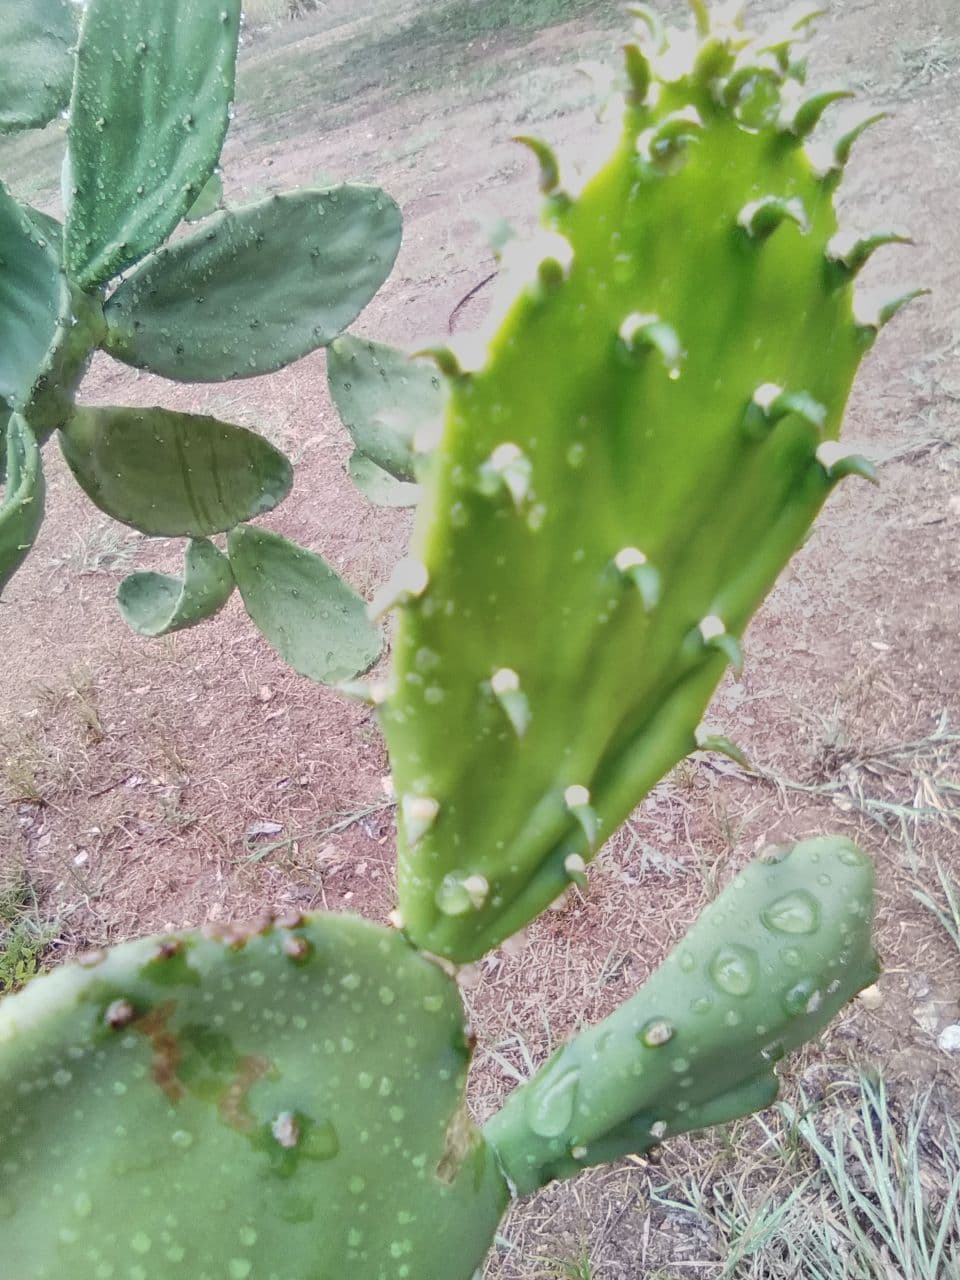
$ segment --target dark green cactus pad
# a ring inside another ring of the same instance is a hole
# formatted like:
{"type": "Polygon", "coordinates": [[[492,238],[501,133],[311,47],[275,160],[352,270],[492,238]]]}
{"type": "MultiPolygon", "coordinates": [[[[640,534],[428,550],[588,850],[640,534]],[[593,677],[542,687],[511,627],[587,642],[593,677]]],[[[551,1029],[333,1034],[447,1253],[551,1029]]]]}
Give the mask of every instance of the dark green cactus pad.
{"type": "Polygon", "coordinates": [[[0,133],[45,126],[68,104],[73,77],[73,51],[77,28],[76,7],[68,0],[3,0],[0,10],[0,133]]]}
{"type": "Polygon", "coordinates": [[[464,1086],[471,1051],[456,986],[396,933],[347,917],[327,916],[208,938],[194,934],[129,943],[42,978],[0,1004],[0,1130],[4,1162],[0,1193],[0,1227],[4,1276],[25,1280],[313,1280],[468,1280],[488,1248],[508,1194],[491,1154],[465,1113],[464,1086]]]}
{"type": "Polygon", "coordinates": [[[0,183],[0,397],[16,408],[26,408],[39,371],[53,342],[64,303],[66,284],[60,272],[57,255],[48,236],[0,183]]]}
{"type": "Polygon", "coordinates": [[[872,945],[873,875],[872,862],[845,838],[812,839],[749,865],[711,905],[639,993],[601,1023],[575,1036],[528,1082],[515,1092],[484,1130],[513,1186],[523,1195],[555,1177],[569,1176],[587,1166],[646,1150],[671,1135],[726,1121],[768,1105],[778,1092],[774,1064],[787,1053],[818,1034],[855,993],[876,980],[878,966],[872,945]]]}
{"type": "Polygon", "coordinates": [[[175,380],[220,381],[272,372],[328,343],[358,316],[389,275],[401,242],[402,218],[394,201],[378,188],[346,185],[274,196],[258,204],[209,217],[194,233],[155,253],[121,284],[107,305],[107,349],[117,358],[175,380]]]}
{"type": "Polygon", "coordinates": [[[224,531],[274,507],[289,493],[293,472],[285,456],[254,432],[210,417],[175,413],[163,409],[77,408],[60,435],[62,451],[76,479],[94,504],[113,518],[151,535],[198,537],[224,531]]]}
{"type": "Polygon", "coordinates": [[[522,927],[564,890],[650,787],[696,746],[696,729],[727,665],[742,666],[740,636],[846,467],[836,437],[855,369],[879,328],[854,319],[852,268],[839,245],[832,196],[847,147],[842,141],[819,169],[807,154],[803,139],[832,95],[805,101],[786,64],[736,25],[663,43],[657,22],[642,19],[627,60],[630,85],[621,143],[578,197],[558,187],[556,164],[540,150],[547,230],[538,244],[510,247],[514,262],[504,281],[505,317],[461,362],[455,350],[436,353],[451,385],[443,441],[427,481],[409,562],[397,577],[393,689],[382,712],[400,807],[399,894],[406,929],[422,948],[459,960],[473,959],[522,927]]]}
{"type": "Polygon", "coordinates": [[[252,526],[240,526],[228,535],[228,550],[232,570],[249,616],[275,650],[296,671],[319,683],[336,684],[368,669],[380,656],[383,635],[368,619],[364,602],[320,557],[270,531],[252,526]]]}
{"type": "Polygon", "coordinates": [[[379,466],[359,450],[355,450],[348,461],[347,472],[353,482],[369,501],[380,506],[399,508],[416,506],[423,492],[419,485],[399,480],[390,472],[379,466]]]}
{"type": "Polygon", "coordinates": [[[445,386],[437,371],[421,362],[415,362],[405,353],[389,346],[345,334],[332,343],[327,353],[327,369],[329,390],[342,420],[353,440],[358,453],[399,480],[408,482],[416,479],[417,453],[427,453],[427,448],[417,448],[417,441],[429,445],[436,443],[445,404],[445,386]]]}
{"type": "Polygon", "coordinates": [[[228,560],[210,541],[202,539],[188,543],[183,578],[152,572],[141,572],[129,575],[121,583],[116,594],[121,614],[131,628],[144,636],[155,637],[190,627],[211,617],[223,607],[232,593],[235,584],[228,560]]]}
{"type": "Polygon", "coordinates": [[[45,491],[39,448],[27,422],[19,413],[8,416],[0,436],[0,446],[4,451],[3,488],[0,494],[0,592],[25,558],[33,544],[43,519],[45,491]]]}
{"type": "Polygon", "coordinates": [[[100,285],[162,243],[198,197],[217,162],[226,131],[233,94],[241,0],[89,0],[81,27],[68,136],[66,263],[69,274],[84,289],[100,285]]]}

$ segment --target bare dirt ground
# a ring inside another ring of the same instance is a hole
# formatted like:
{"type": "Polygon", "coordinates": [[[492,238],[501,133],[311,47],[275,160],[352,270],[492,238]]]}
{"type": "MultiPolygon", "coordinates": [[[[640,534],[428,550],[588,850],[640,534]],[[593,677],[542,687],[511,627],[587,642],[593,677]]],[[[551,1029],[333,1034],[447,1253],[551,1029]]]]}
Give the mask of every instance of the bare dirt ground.
{"type": "MultiPolygon", "coordinates": [[[[932,1085],[941,1108],[956,1100],[960,1058],[937,1047],[942,1029],[960,1020],[960,952],[913,891],[939,892],[936,863],[960,881],[960,233],[960,11],[953,0],[828,0],[810,53],[817,83],[850,82],[892,116],[860,142],[842,191],[845,219],[860,229],[909,227],[917,248],[878,255],[868,282],[923,282],[934,291],[887,329],[866,362],[849,410],[846,433],[880,463],[880,488],[847,482],[748,633],[744,679],[724,685],[710,717],[743,746],[759,773],[697,757],[659,786],[597,860],[588,895],[543,918],[520,957],[491,956],[468,999],[479,1039],[474,1105],[481,1116],[576,1024],[601,1016],[635,989],[711,893],[761,844],[830,830],[852,835],[876,855],[880,889],[879,943],[886,962],[879,1008],[855,1002],[823,1041],[784,1069],[786,1097],[801,1083],[814,1096],[861,1067],[883,1067],[894,1098],[932,1085]]],[[[174,567],[179,549],[149,542],[98,517],[50,450],[48,518],[32,559],[12,584],[0,613],[0,861],[24,866],[45,917],[58,923],[51,958],[134,934],[250,915],[266,907],[356,911],[383,920],[392,905],[393,813],[382,785],[388,766],[374,719],[285,669],[233,602],[215,622],[167,641],[145,642],[126,631],[112,600],[119,579],[134,567],[174,567]]],[[[331,178],[376,180],[397,198],[405,213],[405,243],[394,275],[355,328],[375,338],[407,343],[446,329],[457,303],[495,268],[475,219],[487,209],[527,223],[537,210],[531,161],[509,136],[536,130],[572,153],[589,147],[594,126],[590,81],[571,72],[574,61],[616,46],[607,11],[545,30],[479,35],[469,47],[438,26],[435,51],[387,41],[362,62],[370,6],[348,26],[322,16],[256,36],[244,56],[237,115],[222,167],[230,201],[331,178]]],[[[712,1277],[769,1273],[728,1270],[710,1222],[654,1203],[654,1191],[693,1170],[700,1180],[755,1141],[748,1123],[731,1136],[678,1145],[653,1164],[627,1163],[551,1189],[516,1210],[504,1227],[489,1276],[712,1277]]],[[[296,490],[267,523],[318,551],[368,595],[402,553],[409,517],[370,509],[342,472],[349,444],[327,401],[322,353],[270,378],[219,386],[175,386],[99,361],[83,386],[88,401],[189,408],[256,425],[297,459],[296,490]]],[[[464,328],[479,316],[483,292],[455,317],[464,328]]],[[[750,6],[759,20],[784,7],[769,0],[750,6]]]]}

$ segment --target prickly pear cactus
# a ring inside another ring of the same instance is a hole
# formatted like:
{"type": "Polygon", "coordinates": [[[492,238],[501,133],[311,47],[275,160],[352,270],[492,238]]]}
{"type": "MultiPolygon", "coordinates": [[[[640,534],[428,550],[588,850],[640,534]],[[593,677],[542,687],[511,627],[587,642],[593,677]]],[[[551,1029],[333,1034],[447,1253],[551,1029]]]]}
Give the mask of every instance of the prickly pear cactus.
{"type": "MultiPolygon", "coordinates": [[[[896,300],[867,320],[855,318],[851,282],[871,250],[894,236],[839,239],[830,198],[856,128],[817,170],[803,142],[835,94],[797,96],[789,31],[769,41],[717,22],[694,0],[695,35],[667,40],[651,12],[637,6],[638,42],[627,49],[628,97],[622,143],[578,198],[562,190],[556,161],[538,142],[550,239],[471,370],[444,349],[445,392],[378,345],[347,340],[334,350],[329,375],[371,489],[424,485],[414,551],[371,609],[401,608],[391,685],[379,691],[398,789],[402,934],[343,917],[297,918],[211,936],[183,934],[130,943],[55,972],[0,1005],[0,1258],[16,1280],[165,1280],[181,1271],[198,1280],[466,1280],[481,1263],[510,1195],[768,1105],[777,1092],[776,1064],[874,978],[872,865],[848,840],[812,840],[761,859],[735,878],[641,991],[603,1022],[573,1038],[478,1132],[463,1100],[472,1043],[449,966],[414,949],[472,959],[527,922],[571,881],[583,885],[589,856],[662,772],[696,746],[736,751],[725,739],[697,736],[701,713],[727,665],[741,666],[741,631],[837,480],[870,469],[836,445],[842,409],[857,363],[896,300]]],[[[191,535],[182,578],[139,573],[120,595],[127,615],[147,635],[175,629],[216,611],[237,585],[252,616],[293,665],[331,683],[346,680],[362,603],[317,559],[273,533],[239,524],[222,553],[204,536],[246,517],[259,492],[240,481],[251,459],[280,500],[289,478],[281,460],[221,423],[146,412],[90,410],[61,425],[66,454],[85,487],[127,520],[155,473],[153,525],[191,535]],[[201,447],[239,477],[228,493],[193,486],[161,457],[201,447]]],[[[37,440],[25,413],[31,351],[44,350],[60,304],[51,286],[36,324],[3,373],[22,399],[0,409],[6,437],[7,497],[0,509],[0,573],[12,571],[34,534],[43,495],[37,440]]],[[[124,359],[195,368],[163,331],[163,314],[190,315],[191,269],[173,249],[134,273],[107,304],[110,339],[124,359]]],[[[232,264],[248,262],[251,229],[269,227],[277,211],[220,221],[208,256],[213,296],[233,297],[232,264]]],[[[104,198],[71,242],[94,277],[125,259],[130,238],[97,244],[89,228],[120,208],[104,198]]],[[[233,372],[251,348],[241,325],[228,326],[216,375],[233,372]]],[[[306,327],[280,319],[274,336],[298,348],[306,327]]],[[[56,274],[49,255],[30,253],[46,286],[56,274]]],[[[203,165],[175,190],[184,210],[203,165]]]]}
{"type": "Polygon", "coordinates": [[[5,1275],[22,1280],[168,1279],[179,1274],[200,1280],[345,1276],[369,1280],[467,1279],[483,1259],[508,1196],[491,1151],[464,1113],[463,1088],[471,1051],[456,986],[437,966],[416,954],[398,934],[351,918],[330,916],[290,921],[217,938],[190,935],[133,942],[43,978],[0,1006],[0,1127],[4,1161],[0,1184],[0,1251],[5,1275]]]}
{"type": "MultiPolygon", "coordinates": [[[[231,115],[241,0],[87,0],[80,20],[73,0],[4,0],[0,25],[0,131],[45,124],[69,97],[67,157],[64,172],[65,224],[19,204],[0,183],[0,421],[17,412],[16,457],[29,445],[30,472],[16,466],[0,498],[0,588],[18,567],[37,531],[43,500],[25,506],[25,489],[43,495],[37,450],[56,431],[73,474],[99,509],[151,536],[197,537],[229,529],[275,507],[291,489],[290,463],[248,430],[194,415],[107,407],[77,409],[73,398],[94,350],[101,346],[119,360],[180,381],[220,381],[269,373],[333,341],[360,313],[389,275],[401,241],[401,218],[396,204],[379,188],[344,184],[278,195],[245,207],[221,210],[223,188],[215,168],[231,115]],[[183,218],[200,225],[170,245],[164,243],[183,218]]],[[[381,637],[361,616],[352,634],[343,624],[343,600],[354,595],[328,566],[313,575],[309,601],[283,594],[278,582],[248,584],[261,570],[241,564],[243,600],[266,593],[280,606],[284,626],[260,627],[283,654],[313,643],[336,658],[297,664],[318,680],[364,670],[380,653],[381,637]]],[[[119,589],[121,613],[140,634],[155,635],[203,621],[221,606],[233,588],[233,567],[201,542],[187,549],[184,583],[156,573],[139,573],[119,589]]],[[[272,561],[292,580],[309,553],[280,538],[272,546],[272,561]]],[[[391,477],[372,475],[370,483],[388,489],[391,477]]]]}
{"type": "Polygon", "coordinates": [[[556,159],[536,142],[545,199],[543,239],[521,250],[503,288],[507,303],[466,360],[456,349],[434,353],[449,383],[449,406],[411,549],[378,604],[398,607],[392,683],[381,711],[399,799],[401,914],[417,945],[459,961],[470,960],[521,928],[584,873],[584,865],[653,784],[697,746],[701,715],[726,669],[740,670],[744,627],[840,478],[870,469],[837,443],[843,409],[858,363],[901,298],[862,316],[854,309],[854,277],[873,249],[899,235],[840,236],[832,197],[860,123],[815,157],[806,142],[838,92],[808,92],[791,60],[793,28],[774,38],[753,37],[738,20],[713,22],[696,3],[696,30],[667,36],[651,11],[636,5],[637,40],[627,48],[627,92],[622,137],[614,153],[578,196],[565,190],[556,159]]]}

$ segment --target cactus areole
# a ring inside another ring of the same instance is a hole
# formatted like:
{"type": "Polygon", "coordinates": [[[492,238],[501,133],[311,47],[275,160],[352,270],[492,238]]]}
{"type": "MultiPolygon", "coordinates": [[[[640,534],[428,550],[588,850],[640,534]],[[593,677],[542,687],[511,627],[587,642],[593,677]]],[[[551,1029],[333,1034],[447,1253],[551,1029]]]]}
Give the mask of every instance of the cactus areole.
{"type": "Polygon", "coordinates": [[[626,107],[620,144],[578,196],[565,190],[556,160],[537,143],[546,198],[542,238],[520,249],[503,285],[507,303],[465,356],[455,347],[435,354],[449,381],[449,407],[417,523],[406,579],[398,580],[393,682],[382,713],[400,805],[400,914],[417,945],[458,962],[471,960],[520,929],[583,874],[584,865],[655,782],[698,745],[696,729],[726,668],[740,669],[742,631],[841,476],[869,469],[837,445],[842,413],[859,362],[897,299],[866,320],[854,314],[854,276],[871,249],[898,236],[840,240],[832,196],[856,128],[817,156],[806,139],[837,93],[810,94],[790,59],[791,30],[778,39],[752,37],[738,23],[709,25],[699,4],[700,32],[666,37],[652,13],[638,8],[638,43],[628,46],[626,107]]]}

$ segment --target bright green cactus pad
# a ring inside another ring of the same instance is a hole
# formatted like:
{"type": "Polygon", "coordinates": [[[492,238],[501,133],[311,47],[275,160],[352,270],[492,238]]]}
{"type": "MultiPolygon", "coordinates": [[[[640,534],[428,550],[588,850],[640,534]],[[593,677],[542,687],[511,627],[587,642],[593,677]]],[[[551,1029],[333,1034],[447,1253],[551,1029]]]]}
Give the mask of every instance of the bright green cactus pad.
{"type": "Polygon", "coordinates": [[[201,194],[219,156],[232,104],[241,0],[88,0],[81,28],[68,135],[66,261],[69,274],[83,289],[99,285],[156,247],[168,235],[201,194]]]}
{"type": "Polygon", "coordinates": [[[70,95],[73,72],[72,50],[76,37],[76,6],[69,0],[4,0],[0,6],[0,133],[46,125],[66,105],[70,95]]]}
{"type": "Polygon", "coordinates": [[[36,981],[0,1005],[0,1131],[3,1135],[0,1227],[3,1275],[20,1280],[318,1280],[468,1280],[491,1241],[508,1193],[490,1152],[465,1115],[463,1090],[470,1054],[457,987],[434,965],[411,950],[399,934],[346,917],[323,917],[216,939],[192,935],[132,942],[36,981]]]}
{"type": "Polygon", "coordinates": [[[147,259],[116,291],[106,306],[107,348],[116,358],[171,378],[186,381],[217,381],[269,373],[329,342],[358,316],[389,275],[400,246],[403,219],[395,202],[377,187],[343,185],[274,196],[257,204],[211,216],[197,230],[147,259]]]}
{"type": "Polygon", "coordinates": [[[733,25],[709,30],[698,4],[698,33],[684,32],[668,44],[653,16],[643,12],[627,60],[629,87],[622,139],[611,158],[576,198],[565,193],[552,156],[539,147],[548,228],[539,244],[516,249],[518,273],[504,318],[470,364],[449,350],[436,353],[451,385],[443,442],[429,476],[411,551],[381,601],[399,604],[392,689],[382,712],[400,807],[399,893],[405,926],[418,945],[457,960],[472,959],[519,929],[583,873],[583,866],[654,783],[694,748],[701,716],[726,667],[742,663],[739,636],[840,476],[867,468],[834,443],[855,369],[892,305],[871,326],[854,319],[852,277],[882,236],[861,245],[839,242],[832,195],[856,130],[840,140],[823,169],[813,166],[803,141],[836,94],[808,95],[788,70],[791,33],[764,41],[733,25]]]}
{"type": "Polygon", "coordinates": [[[770,1105],[777,1092],[775,1064],[787,1053],[818,1034],[855,993],[876,980],[878,966],[871,940],[873,913],[873,869],[870,860],[845,838],[812,839],[750,864],[704,913],[646,985],[607,1019],[575,1036],[527,1083],[517,1090],[484,1130],[513,1186],[522,1194],[556,1177],[569,1176],[585,1167],[645,1150],[672,1135],[733,1119],[770,1105]]]}
{"type": "Polygon", "coordinates": [[[250,430],[205,416],[176,413],[162,409],[78,408],[60,434],[61,447],[73,474],[92,501],[107,514],[150,535],[195,537],[220,532],[273,508],[287,495],[292,483],[292,469],[286,458],[263,438],[250,430]]]}

